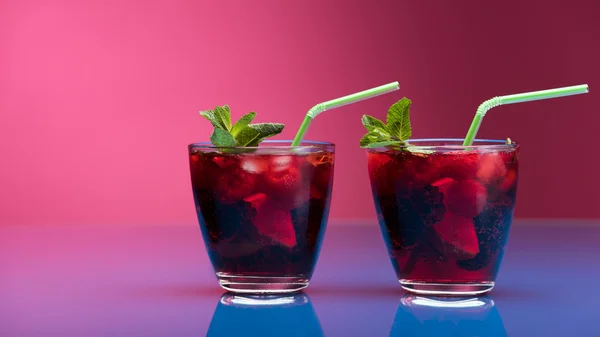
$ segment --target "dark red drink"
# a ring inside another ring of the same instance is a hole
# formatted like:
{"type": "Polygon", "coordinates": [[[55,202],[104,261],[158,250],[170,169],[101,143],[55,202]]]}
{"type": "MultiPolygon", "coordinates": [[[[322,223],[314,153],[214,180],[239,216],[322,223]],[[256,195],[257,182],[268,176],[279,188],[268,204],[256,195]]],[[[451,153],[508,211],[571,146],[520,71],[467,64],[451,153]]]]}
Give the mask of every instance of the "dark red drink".
{"type": "Polygon", "coordinates": [[[225,289],[240,292],[278,292],[299,290],[307,286],[318,257],[328,215],[333,175],[334,149],[333,144],[306,142],[303,146],[292,149],[288,143],[265,141],[260,148],[232,148],[222,151],[211,146],[195,144],[190,146],[190,165],[193,191],[200,225],[208,253],[220,283],[225,289]]]}
{"type": "Polygon", "coordinates": [[[497,141],[476,142],[474,147],[467,149],[461,147],[459,141],[443,140],[413,140],[411,149],[368,149],[368,163],[372,189],[379,220],[388,251],[399,280],[405,289],[416,292],[435,294],[474,294],[491,290],[501,262],[511,225],[516,198],[518,167],[518,146],[497,141]]]}

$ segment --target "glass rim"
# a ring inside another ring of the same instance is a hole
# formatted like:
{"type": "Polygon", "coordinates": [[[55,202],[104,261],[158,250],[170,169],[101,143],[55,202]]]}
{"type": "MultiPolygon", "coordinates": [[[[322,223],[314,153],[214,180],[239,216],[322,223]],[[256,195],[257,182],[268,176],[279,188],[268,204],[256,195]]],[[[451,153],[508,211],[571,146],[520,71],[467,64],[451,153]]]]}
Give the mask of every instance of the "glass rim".
{"type": "Polygon", "coordinates": [[[257,146],[216,146],[209,141],[197,142],[189,144],[188,147],[190,149],[230,149],[269,150],[295,149],[318,148],[324,149],[331,148],[335,148],[335,144],[331,142],[307,140],[303,140],[300,145],[296,146],[291,146],[293,140],[264,140],[257,146]],[[265,145],[267,144],[283,144],[281,145],[265,145]]]}
{"type": "MultiPolygon", "coordinates": [[[[468,146],[463,146],[464,138],[422,138],[420,139],[410,139],[407,141],[408,145],[399,146],[396,148],[405,149],[409,147],[421,150],[442,150],[446,151],[471,149],[474,150],[491,150],[495,151],[512,150],[519,148],[521,144],[511,141],[511,144],[507,144],[505,138],[504,140],[496,139],[475,139],[472,145],[468,146]],[[417,145],[420,143],[452,143],[454,142],[458,144],[431,145],[417,145]]],[[[372,148],[367,148],[367,151],[386,151],[395,150],[395,148],[390,148],[384,146],[380,147],[372,148]]]]}

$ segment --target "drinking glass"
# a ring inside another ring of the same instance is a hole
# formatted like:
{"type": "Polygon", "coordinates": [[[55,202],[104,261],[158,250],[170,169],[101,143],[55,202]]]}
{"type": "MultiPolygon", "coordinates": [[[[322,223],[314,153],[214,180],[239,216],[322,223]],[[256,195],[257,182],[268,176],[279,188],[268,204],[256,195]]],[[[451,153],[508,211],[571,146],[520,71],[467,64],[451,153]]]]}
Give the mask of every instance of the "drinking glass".
{"type": "Polygon", "coordinates": [[[244,293],[277,293],[298,291],[308,286],[317,261],[328,217],[333,178],[335,144],[325,142],[305,141],[298,146],[291,147],[291,141],[272,141],[266,140],[257,147],[238,147],[218,148],[209,143],[189,144],[189,153],[191,180],[198,219],[206,248],[220,285],[228,291],[244,293]]]}
{"type": "Polygon", "coordinates": [[[518,169],[519,145],[501,140],[476,140],[472,146],[462,146],[462,139],[415,139],[405,146],[394,148],[379,148],[367,149],[369,177],[379,222],[388,253],[400,283],[405,290],[421,294],[446,295],[470,295],[489,292],[494,286],[509,234],[516,200],[518,169]]]}

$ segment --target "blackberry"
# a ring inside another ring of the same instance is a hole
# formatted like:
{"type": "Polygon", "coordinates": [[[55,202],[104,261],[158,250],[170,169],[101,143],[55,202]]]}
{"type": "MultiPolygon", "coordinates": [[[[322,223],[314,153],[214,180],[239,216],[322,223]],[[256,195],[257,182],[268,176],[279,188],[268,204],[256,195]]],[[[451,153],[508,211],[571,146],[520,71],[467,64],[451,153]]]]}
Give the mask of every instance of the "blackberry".
{"type": "Polygon", "coordinates": [[[427,228],[440,221],[443,217],[446,211],[443,201],[444,196],[437,187],[427,185],[422,188],[412,190],[404,194],[399,193],[395,196],[382,196],[376,197],[378,215],[380,224],[385,227],[391,239],[392,248],[410,248],[417,244],[423,236],[427,228]]]}
{"type": "Polygon", "coordinates": [[[422,188],[413,190],[410,195],[413,208],[420,217],[425,226],[430,226],[442,220],[443,217],[446,211],[443,201],[444,201],[444,195],[437,186],[427,185],[422,188]]]}
{"type": "Polygon", "coordinates": [[[490,247],[490,251],[493,255],[500,250],[506,243],[512,216],[513,207],[512,206],[512,200],[508,197],[504,196],[499,198],[496,202],[487,204],[482,212],[477,216],[473,218],[476,232],[480,245],[484,244],[490,247]]]}
{"type": "Polygon", "coordinates": [[[420,239],[423,235],[425,230],[425,226],[419,214],[414,208],[412,204],[411,199],[407,197],[400,196],[398,197],[383,197],[378,199],[378,215],[380,223],[384,226],[388,233],[394,248],[408,248],[414,246],[420,239]]]}

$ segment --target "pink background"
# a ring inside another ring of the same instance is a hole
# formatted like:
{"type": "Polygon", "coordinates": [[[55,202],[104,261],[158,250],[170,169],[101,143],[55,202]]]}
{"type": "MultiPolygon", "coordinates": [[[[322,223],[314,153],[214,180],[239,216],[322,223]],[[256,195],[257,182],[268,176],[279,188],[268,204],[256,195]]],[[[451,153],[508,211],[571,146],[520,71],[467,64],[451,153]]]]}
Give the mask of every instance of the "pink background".
{"type": "Polygon", "coordinates": [[[402,84],[399,92],[324,113],[311,127],[307,138],[337,143],[336,172],[331,220],[374,220],[364,152],[357,145],[364,131],[359,118],[364,112],[383,118],[389,105],[404,96],[411,97],[414,137],[464,137],[477,105],[491,96],[586,83],[591,86],[589,95],[496,108],[485,118],[480,137],[511,138],[523,144],[517,217],[600,217],[599,163],[596,147],[599,118],[595,89],[600,90],[599,1],[544,1],[355,1],[14,1],[0,0],[0,152],[0,225],[45,224],[187,224],[196,222],[189,181],[186,144],[209,139],[210,125],[196,112],[229,103],[235,117],[252,110],[259,113],[257,121],[279,121],[288,125],[281,138],[292,139],[305,112],[315,103],[397,80],[402,84]]]}

